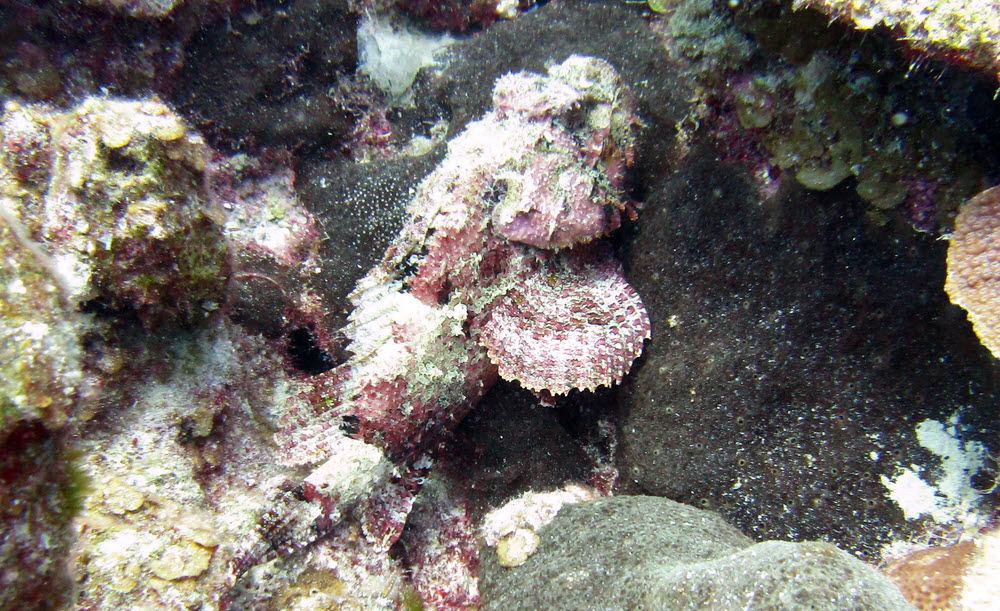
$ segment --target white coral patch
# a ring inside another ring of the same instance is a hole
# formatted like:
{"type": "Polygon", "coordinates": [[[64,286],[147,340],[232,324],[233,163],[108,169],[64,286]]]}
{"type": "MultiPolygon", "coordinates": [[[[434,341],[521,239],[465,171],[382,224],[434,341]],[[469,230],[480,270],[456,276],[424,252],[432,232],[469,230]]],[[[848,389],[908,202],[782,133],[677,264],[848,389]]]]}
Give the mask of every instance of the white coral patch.
{"type": "Polygon", "coordinates": [[[937,523],[945,523],[975,521],[975,512],[982,499],[982,494],[971,485],[971,479],[983,468],[986,451],[981,443],[972,441],[964,442],[959,438],[955,425],[958,419],[953,418],[951,426],[946,427],[943,423],[928,419],[918,424],[915,430],[919,444],[940,459],[940,466],[932,471],[927,470],[926,477],[920,476],[926,470],[918,465],[900,469],[894,478],[882,476],[881,481],[889,491],[889,496],[903,511],[907,520],[914,520],[927,515],[937,523]]]}
{"type": "Polygon", "coordinates": [[[591,501],[600,496],[595,489],[568,483],[564,488],[548,492],[528,492],[510,501],[503,506],[490,512],[484,517],[481,529],[482,536],[488,546],[494,547],[504,538],[523,530],[537,532],[542,526],[551,522],[565,504],[572,504],[591,501]]]}
{"type": "Polygon", "coordinates": [[[454,41],[449,35],[433,35],[422,33],[407,27],[399,27],[384,19],[376,18],[365,18],[360,23],[357,36],[360,57],[359,72],[368,75],[378,88],[394,97],[399,97],[407,91],[421,68],[435,65],[435,53],[454,41]]]}
{"type": "Polygon", "coordinates": [[[91,271],[89,266],[82,261],[76,255],[65,253],[67,254],[58,254],[52,257],[53,266],[53,270],[58,274],[61,281],[71,292],[70,298],[78,298],[84,294],[91,276],[91,271]]]}

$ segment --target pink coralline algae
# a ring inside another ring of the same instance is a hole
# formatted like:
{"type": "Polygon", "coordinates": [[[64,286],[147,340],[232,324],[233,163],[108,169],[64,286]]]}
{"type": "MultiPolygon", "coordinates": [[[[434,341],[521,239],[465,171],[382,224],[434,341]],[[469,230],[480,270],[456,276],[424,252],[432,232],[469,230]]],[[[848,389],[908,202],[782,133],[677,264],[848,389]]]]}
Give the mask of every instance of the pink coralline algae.
{"type": "MultiPolygon", "coordinates": [[[[635,214],[623,191],[625,169],[633,162],[635,130],[639,125],[630,94],[611,65],[600,59],[572,56],[543,75],[525,72],[503,76],[495,84],[493,110],[450,142],[447,157],[418,187],[409,206],[410,219],[378,265],[360,280],[350,299],[355,307],[344,330],[352,357],[343,365],[314,379],[313,389],[292,401],[278,436],[285,462],[296,465],[338,462],[344,431],[380,448],[398,468],[373,484],[374,490],[354,513],[369,538],[387,546],[397,539],[438,445],[499,377],[517,381],[543,397],[617,383],[627,373],[650,333],[649,318],[637,293],[628,284],[610,246],[598,240],[620,226],[622,213],[635,214]]],[[[329,495],[309,493],[338,487],[323,485],[320,465],[301,492],[308,502],[325,506],[329,495]]],[[[286,551],[308,543],[309,534],[303,532],[286,551]]],[[[330,526],[325,513],[315,523],[330,526]]]]}

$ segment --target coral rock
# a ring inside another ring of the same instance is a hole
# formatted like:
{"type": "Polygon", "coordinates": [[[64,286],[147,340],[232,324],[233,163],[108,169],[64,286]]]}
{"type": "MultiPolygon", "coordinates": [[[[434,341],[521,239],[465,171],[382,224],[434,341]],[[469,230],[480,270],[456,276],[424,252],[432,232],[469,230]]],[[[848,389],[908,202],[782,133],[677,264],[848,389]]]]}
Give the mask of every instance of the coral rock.
{"type": "Polygon", "coordinates": [[[498,565],[506,567],[521,566],[537,550],[540,540],[537,534],[540,528],[552,522],[556,517],[563,506],[590,501],[600,497],[596,490],[569,483],[563,489],[546,492],[528,492],[510,501],[486,515],[482,521],[481,530],[483,541],[486,545],[496,549],[498,565]]]}
{"type": "Polygon", "coordinates": [[[210,151],[198,133],[192,133],[170,109],[159,101],[90,97],[69,112],[57,112],[40,105],[26,107],[8,103],[0,123],[5,156],[0,162],[0,189],[10,197],[12,211],[59,263],[68,302],[93,302],[114,311],[135,313],[149,327],[162,323],[194,324],[203,320],[224,301],[229,268],[228,247],[214,212],[205,203],[203,175],[210,151]]]}
{"type": "Polygon", "coordinates": [[[87,328],[83,317],[68,308],[57,276],[47,255],[34,243],[0,197],[0,253],[5,263],[0,269],[0,442],[16,422],[39,420],[51,431],[61,428],[74,413],[84,380],[83,351],[77,337],[87,328]]]}
{"type": "Polygon", "coordinates": [[[955,62],[991,72],[997,72],[1000,67],[1000,45],[996,42],[1000,30],[1000,7],[991,2],[980,3],[963,0],[941,0],[934,2],[896,2],[892,0],[793,0],[794,9],[810,8],[818,10],[834,18],[843,20],[860,30],[869,30],[881,26],[891,31],[908,46],[917,50],[955,62]]]}
{"type": "Polygon", "coordinates": [[[952,302],[966,309],[975,331],[982,342],[996,356],[1000,357],[1000,275],[1000,188],[993,188],[979,194],[968,201],[958,215],[948,250],[948,272],[945,288],[952,302]]]}

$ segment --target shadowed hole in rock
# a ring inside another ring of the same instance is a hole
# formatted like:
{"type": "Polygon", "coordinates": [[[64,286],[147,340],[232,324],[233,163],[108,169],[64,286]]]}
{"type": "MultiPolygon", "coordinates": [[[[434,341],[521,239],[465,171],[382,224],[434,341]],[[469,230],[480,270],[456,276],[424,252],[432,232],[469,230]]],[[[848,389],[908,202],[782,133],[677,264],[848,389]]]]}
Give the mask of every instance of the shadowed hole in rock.
{"type": "Polygon", "coordinates": [[[329,370],[335,366],[334,360],[318,346],[311,331],[306,328],[297,328],[290,332],[288,338],[288,352],[295,367],[299,370],[311,375],[317,375],[329,370]]]}

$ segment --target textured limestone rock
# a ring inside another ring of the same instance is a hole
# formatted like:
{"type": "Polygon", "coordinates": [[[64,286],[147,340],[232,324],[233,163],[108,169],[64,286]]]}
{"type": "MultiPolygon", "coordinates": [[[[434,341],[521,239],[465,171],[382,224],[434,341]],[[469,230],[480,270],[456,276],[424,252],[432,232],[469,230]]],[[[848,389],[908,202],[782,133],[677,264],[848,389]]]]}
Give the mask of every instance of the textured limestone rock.
{"type": "Polygon", "coordinates": [[[886,27],[913,49],[957,63],[992,72],[997,72],[1000,49],[997,44],[997,35],[1000,30],[1000,6],[993,2],[978,2],[967,0],[920,0],[909,2],[898,2],[891,0],[795,0],[792,4],[795,9],[810,8],[819,10],[833,18],[845,21],[860,30],[869,30],[879,27],[886,27]]]}
{"type": "Polygon", "coordinates": [[[163,324],[196,325],[205,322],[224,301],[229,268],[228,245],[221,232],[216,211],[205,205],[202,183],[209,150],[200,134],[190,130],[171,109],[156,99],[135,100],[91,96],[66,113],[41,105],[6,104],[0,123],[3,153],[0,163],[0,186],[10,216],[42,244],[67,303],[89,302],[91,307],[119,313],[132,313],[150,329],[163,324]]]}

